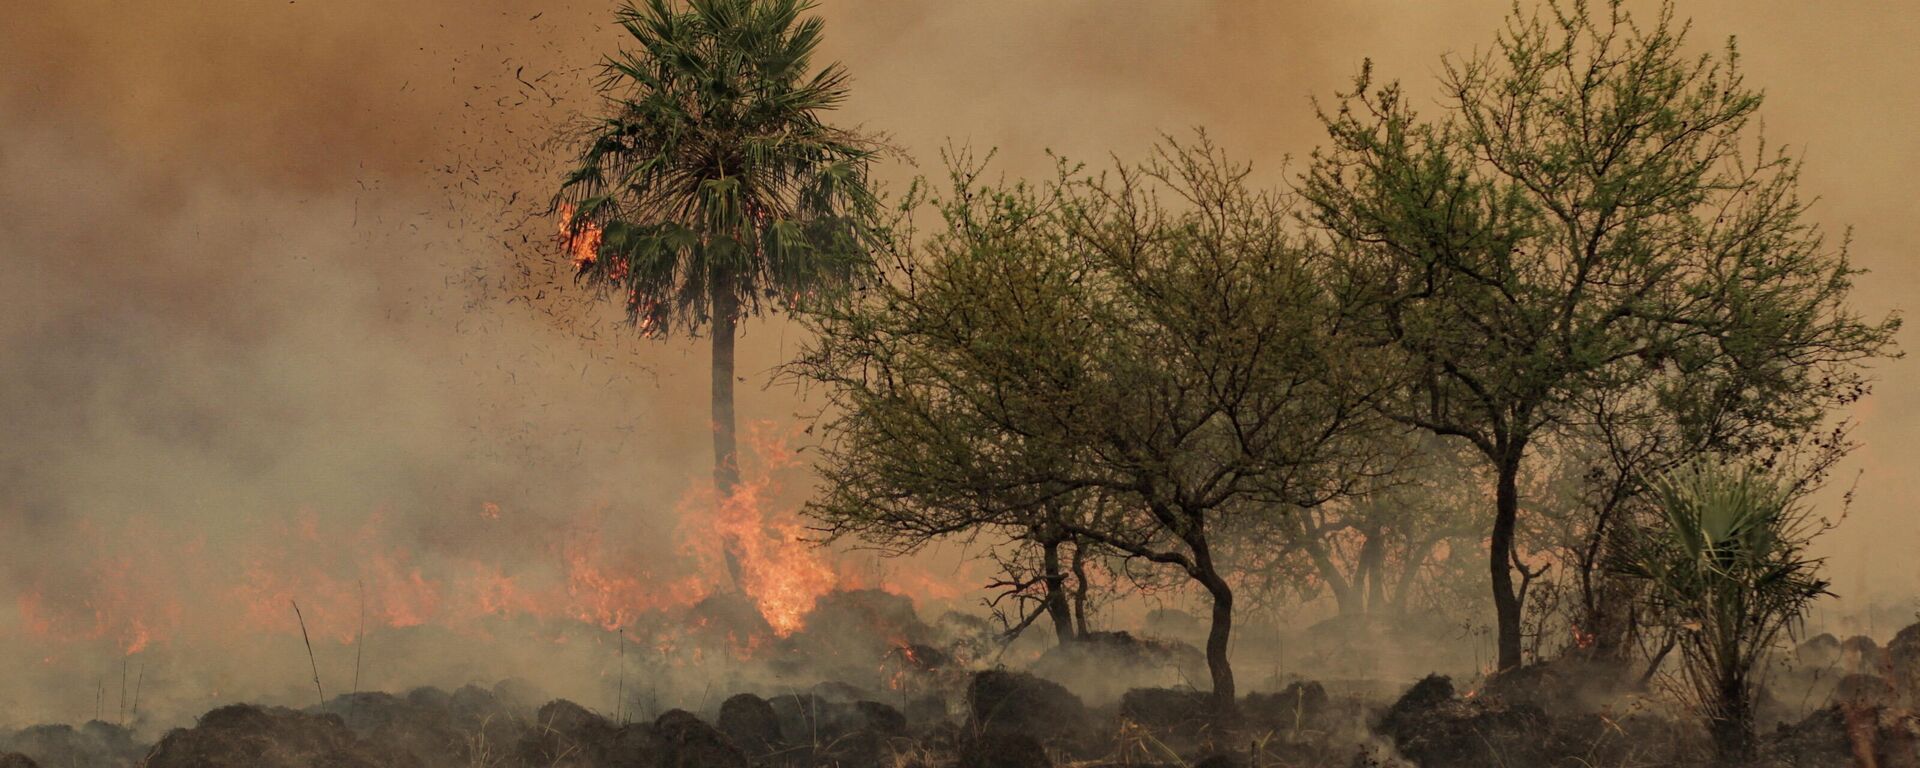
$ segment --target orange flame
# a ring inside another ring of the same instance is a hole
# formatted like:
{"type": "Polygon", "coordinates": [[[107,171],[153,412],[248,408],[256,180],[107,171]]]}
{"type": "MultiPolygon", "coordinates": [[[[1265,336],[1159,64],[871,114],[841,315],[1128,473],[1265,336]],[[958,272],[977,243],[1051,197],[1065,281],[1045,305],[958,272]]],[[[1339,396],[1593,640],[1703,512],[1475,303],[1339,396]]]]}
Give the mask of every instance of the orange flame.
{"type": "Polygon", "coordinates": [[[683,521],[705,519],[705,523],[684,531],[694,548],[710,566],[724,557],[718,549],[730,543],[739,559],[741,587],[778,635],[784,637],[799,629],[819,598],[840,585],[839,574],[819,547],[806,540],[806,529],[792,510],[771,511],[769,498],[778,494],[775,473],[799,465],[797,455],[786,445],[790,436],[766,423],[751,424],[745,436],[759,463],[757,476],[741,482],[727,498],[720,500],[712,490],[690,494],[679,506],[683,521]]]}
{"type": "Polygon", "coordinates": [[[562,241],[571,254],[573,263],[576,269],[584,268],[596,260],[603,237],[602,227],[597,224],[590,222],[575,224],[575,207],[570,204],[562,204],[559,209],[560,214],[559,233],[562,241]]]}
{"type": "MultiPolygon", "coordinates": [[[[820,598],[835,589],[875,586],[926,596],[954,595],[953,582],[912,571],[867,579],[813,540],[784,481],[805,464],[790,446],[800,430],[759,422],[742,431],[745,478],[732,494],[720,499],[704,477],[693,482],[679,502],[671,547],[664,549],[622,526],[600,524],[623,513],[611,505],[586,509],[557,522],[480,500],[462,502],[447,519],[497,530],[481,542],[513,541],[511,559],[482,547],[419,551],[402,544],[421,537],[380,510],[357,518],[326,510],[298,509],[274,521],[221,533],[248,556],[231,571],[207,554],[201,534],[182,532],[158,518],[129,520],[95,533],[89,565],[71,579],[29,582],[13,602],[21,632],[56,643],[99,642],[131,655],[168,642],[191,630],[193,636],[228,637],[249,633],[298,634],[288,603],[297,599],[314,640],[351,644],[374,630],[429,626],[485,636],[503,620],[526,619],[632,632],[649,620],[734,589],[766,623],[759,629],[715,625],[703,631],[736,656],[753,656],[801,629],[820,598]],[[738,560],[738,584],[734,584],[725,564],[728,548],[738,560]]],[[[646,645],[690,655],[701,652],[689,622],[665,622],[671,636],[647,637],[646,645]]]]}

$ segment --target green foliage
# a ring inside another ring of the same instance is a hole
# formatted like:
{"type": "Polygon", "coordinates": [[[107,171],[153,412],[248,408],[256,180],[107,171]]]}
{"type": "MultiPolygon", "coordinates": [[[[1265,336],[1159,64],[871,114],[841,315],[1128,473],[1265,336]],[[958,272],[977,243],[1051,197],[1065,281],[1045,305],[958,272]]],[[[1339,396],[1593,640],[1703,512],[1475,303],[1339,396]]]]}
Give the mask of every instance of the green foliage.
{"type": "Polygon", "coordinates": [[[839,65],[812,66],[824,26],[803,0],[648,0],[623,6],[617,18],[634,45],[606,61],[602,85],[610,112],[588,131],[579,163],[563,182],[559,202],[568,214],[568,236],[598,247],[578,264],[581,278],[623,297],[630,317],[650,333],[668,333],[680,324],[694,331],[718,315],[757,314],[766,299],[785,304],[840,290],[867,273],[876,203],[868,172],[878,146],[870,139],[826,124],[821,116],[845,100],[847,75],[839,65]]]}
{"type": "MultiPolygon", "coordinates": [[[[1096,176],[1063,164],[1058,179],[1044,186],[980,184],[976,168],[957,169],[951,196],[940,202],[945,228],[855,301],[821,306],[808,317],[820,334],[793,371],[828,386],[833,403],[824,451],[829,493],[814,509],[831,523],[873,537],[905,536],[910,541],[1088,494],[1129,499],[1128,506],[1210,510],[1244,502],[1306,506],[1344,492],[1361,463],[1334,465],[1360,454],[1347,429],[1368,423],[1354,384],[1367,356],[1342,354],[1331,338],[1340,332],[1323,274],[1285,237],[1279,200],[1244,187],[1244,169],[1229,164],[1210,146],[1169,145],[1153,162],[1096,176]]],[[[1144,548],[1151,536],[1127,537],[1104,533],[1144,548]]],[[[1163,535],[1185,531],[1181,524],[1152,530],[1163,535]]]]}
{"type": "Polygon", "coordinates": [[[1665,525],[1643,532],[1621,564],[1623,572],[1645,580],[1651,588],[1652,606],[1679,627],[1686,677],[1694,699],[1707,719],[1723,758],[1740,759],[1752,754],[1755,669],[1783,630],[1802,617],[1811,601],[1827,593],[1828,582],[1819,577],[1821,561],[1805,553],[1819,526],[1798,503],[1792,486],[1749,467],[1698,462],[1675,469],[1652,482],[1665,525]]]}
{"type": "Polygon", "coordinates": [[[1354,284],[1381,307],[1376,331],[1399,342],[1427,379],[1406,415],[1487,447],[1566,420],[1569,406],[1584,393],[1657,379],[1669,406],[1698,400],[1684,410],[1694,430],[1710,430],[1736,417],[1747,436],[1819,422],[1827,406],[1857,396],[1865,381],[1855,363],[1884,354],[1896,321],[1867,323],[1844,304],[1856,269],[1805,217],[1808,204],[1797,196],[1798,162],[1751,130],[1761,96],[1745,86],[1731,45],[1720,57],[1684,54],[1685,29],[1666,8],[1651,25],[1640,25],[1612,3],[1599,13],[1579,2],[1541,15],[1516,14],[1492,51],[1476,59],[1447,61],[1445,112],[1438,120],[1421,119],[1394,84],[1376,88],[1365,69],[1337,111],[1323,115],[1333,144],[1318,153],[1304,184],[1311,220],[1348,259],[1354,284]],[[1689,391],[1668,371],[1711,386],[1689,391]]]}
{"type": "Polygon", "coordinates": [[[823,306],[810,316],[818,338],[793,369],[803,378],[826,385],[832,402],[820,465],[827,493],[808,509],[831,530],[906,550],[937,537],[993,528],[1021,536],[1052,527],[1125,556],[1169,567],[1206,589],[1215,601],[1215,633],[1209,643],[1217,696],[1231,706],[1232,682],[1224,657],[1233,596],[1213,547],[1239,519],[1313,506],[1349,493],[1368,476],[1378,422],[1366,402],[1387,381],[1364,351],[1348,348],[1324,266],[1290,238],[1282,199],[1246,185],[1246,168],[1229,161],[1204,138],[1189,146],[1170,141],[1148,162],[1095,175],[1065,162],[1045,186],[981,184],[977,168],[961,163],[940,209],[946,226],[853,301],[823,306]]]}
{"type": "Polygon", "coordinates": [[[1307,220],[1321,233],[1320,244],[1343,262],[1348,295],[1370,336],[1402,353],[1412,383],[1389,409],[1397,420],[1473,444],[1497,475],[1491,563],[1504,667],[1519,663],[1519,606],[1507,565],[1518,508],[1517,476],[1537,439],[1608,430],[1660,442],[1658,455],[1759,455],[1791,449],[1816,433],[1832,411],[1866,391],[1863,363],[1890,355],[1898,319],[1865,320],[1847,304],[1855,270],[1843,244],[1831,244],[1807,216],[1808,202],[1798,197],[1799,161],[1760,137],[1756,119],[1762,96],[1745,85],[1731,43],[1718,55],[1688,54],[1685,28],[1665,5],[1649,24],[1633,18],[1617,3],[1571,2],[1513,14],[1490,50],[1445,62],[1440,115],[1419,116],[1396,84],[1377,86],[1366,67],[1335,110],[1321,112],[1330,137],[1302,181],[1307,220]]]}

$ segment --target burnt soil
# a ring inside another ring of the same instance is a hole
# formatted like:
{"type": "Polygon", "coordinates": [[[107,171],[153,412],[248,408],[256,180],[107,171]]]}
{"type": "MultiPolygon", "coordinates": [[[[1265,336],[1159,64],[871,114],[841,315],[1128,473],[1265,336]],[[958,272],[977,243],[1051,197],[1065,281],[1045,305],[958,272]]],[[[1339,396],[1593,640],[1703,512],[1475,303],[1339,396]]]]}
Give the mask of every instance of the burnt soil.
{"type": "MultiPolygon", "coordinates": [[[[1247,694],[1227,716],[1215,711],[1210,696],[1186,687],[1134,688],[1096,707],[1062,684],[1029,672],[993,669],[952,676],[950,683],[906,692],[829,683],[799,692],[743,692],[717,698],[710,711],[676,709],[617,719],[567,700],[532,701],[523,684],[350,694],[304,710],[239,703],[217,707],[148,743],[112,724],[42,725],[0,733],[0,768],[189,768],[478,768],[831,768],[1044,768],[1048,766],[1178,766],[1215,768],[1417,766],[1428,768],[1495,766],[1712,766],[1700,724],[1631,695],[1595,696],[1579,668],[1550,663],[1467,684],[1432,674],[1385,697],[1374,687],[1302,680],[1247,694]]],[[[1908,628],[1885,649],[1848,648],[1868,663],[1846,669],[1809,714],[1762,726],[1762,766],[1920,768],[1920,684],[1920,628],[1908,628]]],[[[1845,655],[1831,643],[1811,642],[1801,655],[1813,661],[1845,655]]]]}

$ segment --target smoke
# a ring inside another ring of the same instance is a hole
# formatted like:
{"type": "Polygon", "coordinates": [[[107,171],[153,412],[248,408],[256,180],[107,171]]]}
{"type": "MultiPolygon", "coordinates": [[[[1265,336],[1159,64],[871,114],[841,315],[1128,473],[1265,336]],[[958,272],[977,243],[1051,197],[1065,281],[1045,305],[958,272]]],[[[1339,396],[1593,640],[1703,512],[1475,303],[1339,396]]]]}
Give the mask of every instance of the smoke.
{"type": "MultiPolygon", "coordinates": [[[[513,585],[543,610],[568,613],[568,562],[585,562],[661,592],[708,567],[684,546],[682,497],[709,469],[705,352],[697,341],[644,342],[567,283],[543,208],[564,154],[550,139],[594,104],[592,65],[618,41],[606,3],[317,1],[164,3],[135,10],[102,0],[69,0],[13,10],[0,42],[0,522],[0,650],[33,663],[0,686],[0,722],[91,718],[102,680],[117,680],[126,654],[148,669],[147,707],[176,700],[183,715],[219,699],[307,700],[288,599],[302,600],[331,686],[343,686],[363,592],[370,624],[399,638],[378,651],[368,688],[551,671],[555,687],[599,685],[605,637],[513,641],[484,609],[507,594],[466,594],[444,585],[513,585]]],[[[1287,4],[1128,2],[833,2],[825,3],[827,51],[856,77],[846,119],[887,134],[921,164],[886,170],[895,187],[915,173],[939,174],[937,151],[951,142],[1001,150],[995,167],[1010,175],[1046,173],[1048,148],[1093,162],[1141,153],[1161,134],[1203,125],[1274,185],[1320,140],[1309,99],[1344,88],[1364,57],[1424,95],[1441,54],[1485,45],[1507,2],[1287,4]]],[[[1818,10],[1786,2],[1689,4],[1698,45],[1739,34],[1752,81],[1767,88],[1770,137],[1809,148],[1808,185],[1830,230],[1854,224],[1863,310],[1897,309],[1920,280],[1920,233],[1905,186],[1920,164],[1905,131],[1920,115],[1912,9],[1818,10]]],[[[1851,519],[1827,541],[1846,604],[1907,602],[1915,592],[1912,456],[1900,441],[1920,425],[1920,391],[1900,362],[1884,367],[1878,394],[1860,407],[1859,486],[1851,519]]],[[[761,387],[799,339],[780,320],[749,324],[742,345],[742,417],[787,425],[806,402],[786,386],[761,387]]],[[[790,507],[806,488],[796,479],[774,503],[790,507]]]]}

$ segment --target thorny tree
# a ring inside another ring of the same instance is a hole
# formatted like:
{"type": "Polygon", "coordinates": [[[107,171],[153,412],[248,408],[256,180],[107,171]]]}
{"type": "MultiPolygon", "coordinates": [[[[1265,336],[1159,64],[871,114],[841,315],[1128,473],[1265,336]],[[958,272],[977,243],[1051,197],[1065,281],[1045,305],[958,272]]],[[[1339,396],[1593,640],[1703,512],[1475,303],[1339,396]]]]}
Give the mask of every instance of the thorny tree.
{"type": "Polygon", "coordinates": [[[1094,175],[1069,165],[1045,188],[983,186],[971,170],[957,172],[942,231],[861,300],[816,316],[820,339],[797,366],[804,377],[827,384],[838,416],[827,421],[822,467],[829,492],[811,511],[836,533],[889,539],[945,535],[979,525],[1022,527],[1051,509],[1062,530],[1126,556],[1174,569],[1212,598],[1212,620],[1206,648],[1217,711],[1231,712],[1236,696],[1228,654],[1235,590],[1214,544],[1243,518],[1283,514],[1345,495],[1368,477],[1376,421],[1367,402],[1388,379],[1368,364],[1374,357],[1342,346],[1343,325],[1321,268],[1284,233],[1291,216],[1275,196],[1248,188],[1245,167],[1231,163],[1203,137],[1190,147],[1170,141],[1146,164],[1094,175]]]}
{"type": "Polygon", "coordinates": [[[1713,392],[1721,409],[1744,410],[1747,420],[1798,430],[1865,388],[1858,363],[1886,353],[1896,321],[1865,322],[1846,305],[1853,270],[1843,247],[1830,244],[1806,218],[1795,158],[1761,140],[1752,126],[1761,96],[1744,86],[1731,45],[1719,56],[1686,54],[1685,29],[1666,6],[1650,24],[1639,24],[1614,2],[1595,9],[1578,2],[1530,15],[1516,11],[1490,51],[1445,63],[1439,119],[1418,117],[1397,86],[1376,87],[1365,69],[1337,109],[1322,116],[1332,143],[1317,153],[1302,186],[1325,244],[1345,259],[1362,308],[1373,308],[1369,334],[1400,352],[1420,381],[1389,408],[1399,421],[1470,442],[1496,476],[1488,554],[1501,668],[1521,664],[1521,606],[1513,575],[1520,472],[1535,441],[1567,427],[1583,397],[1642,386],[1679,370],[1729,368],[1744,372],[1737,385],[1713,392]]]}
{"type": "MultiPolygon", "coordinates": [[[[609,113],[589,131],[577,168],[566,177],[559,195],[581,278],[623,299],[629,316],[649,337],[705,329],[710,337],[716,492],[726,498],[739,482],[734,413],[734,347],[738,321],[763,310],[842,290],[871,270],[870,250],[876,205],[867,174],[878,145],[867,137],[828,125],[821,116],[845,100],[847,75],[838,64],[812,65],[824,26],[803,0],[652,0],[620,9],[617,20],[634,44],[606,61],[602,85],[609,113]]],[[[729,566],[738,568],[729,542],[729,566]]]]}

